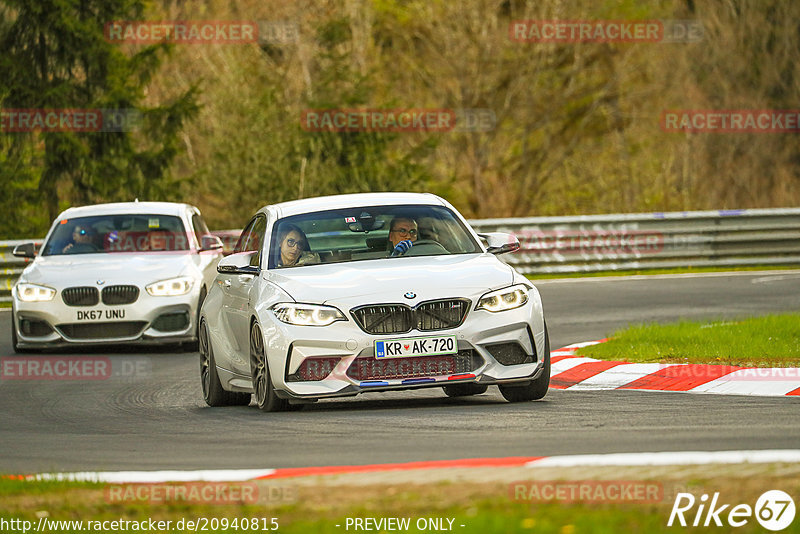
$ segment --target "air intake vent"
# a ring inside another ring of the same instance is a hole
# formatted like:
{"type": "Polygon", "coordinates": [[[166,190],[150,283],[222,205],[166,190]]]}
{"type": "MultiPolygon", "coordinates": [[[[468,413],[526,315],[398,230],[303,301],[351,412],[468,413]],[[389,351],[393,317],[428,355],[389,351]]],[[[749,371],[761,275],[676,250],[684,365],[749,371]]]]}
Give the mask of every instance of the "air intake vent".
{"type": "Polygon", "coordinates": [[[483,360],[474,350],[466,349],[455,354],[435,356],[392,358],[388,359],[378,360],[371,356],[356,358],[349,367],[346,374],[352,379],[360,381],[382,379],[402,379],[467,373],[474,371],[483,364],[483,360]]]}
{"type": "Polygon", "coordinates": [[[153,321],[151,326],[155,329],[162,332],[172,332],[185,330],[189,325],[189,315],[186,311],[163,314],[161,315],[153,321]]]}
{"type": "Polygon", "coordinates": [[[120,321],[122,322],[89,323],[77,323],[57,325],[57,328],[68,338],[79,340],[95,340],[112,339],[133,338],[138,336],[146,324],[144,321],[120,321]]]}
{"type": "Polygon", "coordinates": [[[528,363],[532,363],[536,360],[533,355],[528,355],[520,344],[516,342],[503,343],[486,346],[486,348],[493,357],[501,364],[507,366],[528,363]]]}

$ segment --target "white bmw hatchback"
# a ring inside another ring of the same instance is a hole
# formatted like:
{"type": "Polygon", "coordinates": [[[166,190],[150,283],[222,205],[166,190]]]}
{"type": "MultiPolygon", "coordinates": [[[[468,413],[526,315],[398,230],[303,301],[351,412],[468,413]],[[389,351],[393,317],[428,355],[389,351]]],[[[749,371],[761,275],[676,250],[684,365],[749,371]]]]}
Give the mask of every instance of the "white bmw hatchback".
{"type": "Polygon", "coordinates": [[[17,246],[13,255],[34,260],[24,271],[12,291],[12,343],[16,352],[60,346],[119,343],[184,343],[191,347],[197,343],[197,317],[200,306],[216,275],[216,266],[222,256],[222,242],[215,236],[211,235],[198,209],[186,204],[159,202],[128,202],[69,208],[56,218],[37,255],[33,242],[17,246]]]}
{"type": "Polygon", "coordinates": [[[268,411],[284,410],[323,398],[355,395],[362,392],[442,387],[449,397],[484,393],[489,385],[498,385],[503,396],[511,402],[539,399],[547,393],[550,371],[549,341],[539,292],[529,281],[495,255],[519,249],[517,238],[503,233],[477,235],[462,216],[446,201],[432,194],[376,193],[345,195],[300,200],[264,207],[248,222],[232,254],[219,262],[217,277],[201,310],[200,329],[201,382],[205,401],[212,406],[249,404],[252,393],[259,408],[268,411]]]}

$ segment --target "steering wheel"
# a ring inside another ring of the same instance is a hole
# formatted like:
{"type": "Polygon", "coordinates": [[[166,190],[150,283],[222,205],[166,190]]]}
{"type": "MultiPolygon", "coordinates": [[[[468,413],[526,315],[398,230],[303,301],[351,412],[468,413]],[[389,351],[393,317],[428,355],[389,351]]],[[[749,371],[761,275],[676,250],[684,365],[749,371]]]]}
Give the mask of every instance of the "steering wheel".
{"type": "Polygon", "coordinates": [[[438,241],[426,239],[421,240],[417,240],[413,245],[404,255],[407,256],[429,255],[438,254],[450,254],[438,241]]]}
{"type": "Polygon", "coordinates": [[[100,249],[92,243],[75,243],[65,252],[68,254],[76,254],[96,252],[100,249]]]}

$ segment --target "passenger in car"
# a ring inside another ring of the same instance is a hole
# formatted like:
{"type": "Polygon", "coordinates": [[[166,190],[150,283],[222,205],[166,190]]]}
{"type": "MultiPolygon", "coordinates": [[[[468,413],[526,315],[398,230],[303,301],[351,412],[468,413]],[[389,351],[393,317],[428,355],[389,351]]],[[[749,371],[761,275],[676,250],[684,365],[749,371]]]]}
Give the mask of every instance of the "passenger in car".
{"type": "Polygon", "coordinates": [[[169,241],[170,241],[170,233],[167,229],[161,228],[157,228],[148,230],[147,236],[148,238],[146,250],[155,251],[165,251],[171,249],[169,241]]]}
{"type": "Polygon", "coordinates": [[[291,224],[283,224],[279,229],[278,234],[279,252],[277,260],[277,266],[281,267],[296,266],[321,262],[318,253],[310,252],[306,236],[298,226],[291,224]]]}
{"type": "Polygon", "coordinates": [[[418,229],[420,239],[425,240],[429,240],[440,241],[440,233],[434,219],[430,217],[424,217],[419,220],[418,229]]]}

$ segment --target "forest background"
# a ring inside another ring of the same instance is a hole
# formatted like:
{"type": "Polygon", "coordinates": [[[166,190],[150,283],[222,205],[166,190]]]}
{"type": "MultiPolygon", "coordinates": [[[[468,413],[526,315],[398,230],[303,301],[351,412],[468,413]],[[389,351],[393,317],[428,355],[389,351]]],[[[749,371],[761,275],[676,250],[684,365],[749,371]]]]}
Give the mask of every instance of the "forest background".
{"type": "Polygon", "coordinates": [[[362,191],[428,191],[445,197],[469,218],[800,206],[800,144],[797,133],[696,133],[664,131],[660,123],[664,110],[797,110],[800,92],[800,2],[789,0],[532,1],[512,0],[202,0],[0,0],[0,109],[126,109],[141,112],[141,125],[127,132],[0,132],[0,238],[42,237],[58,211],[70,206],[135,199],[181,201],[199,206],[213,229],[240,228],[261,205],[297,198],[362,191]],[[486,131],[345,132],[307,131],[300,122],[305,109],[489,109],[496,122],[486,131]],[[522,20],[679,20],[702,24],[702,38],[693,42],[565,43],[520,42],[509,37],[510,23],[522,20]],[[110,42],[102,33],[106,22],[128,20],[258,21],[270,28],[296,28],[295,36],[265,35],[258,43],[148,45],[110,42]]]}

